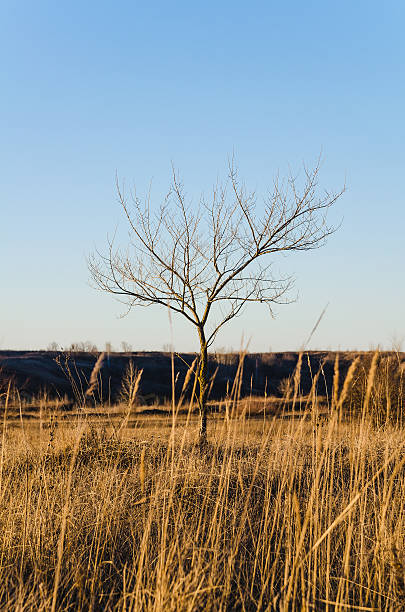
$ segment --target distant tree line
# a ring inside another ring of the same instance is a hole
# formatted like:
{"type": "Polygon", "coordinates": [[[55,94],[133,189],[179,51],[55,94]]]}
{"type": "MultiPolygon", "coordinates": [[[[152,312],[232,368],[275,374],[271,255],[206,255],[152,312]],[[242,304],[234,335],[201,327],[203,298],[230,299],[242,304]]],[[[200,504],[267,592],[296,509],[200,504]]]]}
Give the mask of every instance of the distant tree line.
{"type": "MultiPolygon", "coordinates": [[[[96,344],[88,340],[87,341],[73,342],[68,346],[65,347],[55,341],[49,343],[46,349],[48,351],[56,351],[77,352],[96,353],[101,351],[96,344]]],[[[123,352],[125,353],[132,352],[133,349],[131,344],[125,341],[121,341],[121,348],[117,351],[113,346],[111,342],[107,341],[105,345],[104,351],[108,353],[108,352],[123,352]]]]}

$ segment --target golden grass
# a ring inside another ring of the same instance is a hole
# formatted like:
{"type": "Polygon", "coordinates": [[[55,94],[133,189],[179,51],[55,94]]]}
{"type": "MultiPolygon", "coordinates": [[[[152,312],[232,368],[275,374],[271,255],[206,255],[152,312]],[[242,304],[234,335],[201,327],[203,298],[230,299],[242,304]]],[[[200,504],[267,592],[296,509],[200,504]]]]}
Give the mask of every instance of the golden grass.
{"type": "MultiPolygon", "coordinates": [[[[5,610],[371,610],[402,610],[405,603],[405,430],[397,423],[378,428],[364,409],[349,420],[342,418],[342,406],[350,391],[347,378],[338,397],[339,381],[336,373],[330,411],[320,412],[315,388],[304,402],[299,395],[299,374],[293,378],[293,401],[300,409],[293,418],[266,417],[247,419],[246,406],[239,412],[233,410],[210,420],[208,443],[204,448],[195,443],[198,425],[194,416],[173,414],[158,421],[151,417],[136,417],[124,428],[80,414],[69,422],[59,421],[57,428],[38,421],[9,422],[4,415],[0,473],[0,609],[5,610]]],[[[364,403],[371,406],[378,358],[374,358],[365,387],[364,403]]],[[[352,380],[358,363],[347,374],[352,380]]]]}

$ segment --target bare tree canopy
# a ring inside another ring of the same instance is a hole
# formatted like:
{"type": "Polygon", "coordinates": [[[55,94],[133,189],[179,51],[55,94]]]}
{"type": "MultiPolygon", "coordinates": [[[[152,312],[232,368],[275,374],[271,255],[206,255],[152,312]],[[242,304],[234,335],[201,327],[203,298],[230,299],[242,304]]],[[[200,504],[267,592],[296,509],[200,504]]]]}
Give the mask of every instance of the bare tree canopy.
{"type": "Polygon", "coordinates": [[[305,174],[300,186],[297,178],[291,175],[284,181],[275,180],[269,194],[259,204],[255,192],[249,191],[240,179],[233,161],[230,165],[227,182],[214,186],[209,202],[203,197],[196,207],[187,198],[181,181],[173,168],[171,189],[165,199],[158,207],[151,204],[150,197],[143,201],[132,193],[128,199],[117,180],[117,193],[130,228],[130,242],[126,249],[115,248],[113,241],[109,241],[108,255],[95,254],[88,260],[92,277],[99,288],[117,296],[130,307],[160,304],[182,315],[197,328],[201,347],[201,360],[199,373],[200,391],[200,410],[205,414],[206,370],[207,350],[221,327],[239,314],[246,304],[253,302],[265,304],[271,311],[273,304],[288,303],[292,281],[290,277],[279,278],[273,274],[275,254],[310,250],[320,247],[334,230],[327,222],[327,211],[343,193],[320,192],[318,183],[319,163],[311,170],[304,168],[305,174]]]}

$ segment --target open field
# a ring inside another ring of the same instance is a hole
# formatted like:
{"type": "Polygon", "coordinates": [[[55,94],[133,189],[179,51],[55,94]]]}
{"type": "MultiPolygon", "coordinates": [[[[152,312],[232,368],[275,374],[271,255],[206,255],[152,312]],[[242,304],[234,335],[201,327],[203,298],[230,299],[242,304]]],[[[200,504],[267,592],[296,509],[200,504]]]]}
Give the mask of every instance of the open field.
{"type": "Polygon", "coordinates": [[[66,412],[53,400],[21,401],[7,390],[2,397],[2,438],[0,464],[0,609],[8,610],[402,610],[405,605],[405,430],[402,421],[403,400],[402,369],[394,370],[378,355],[370,361],[360,386],[353,370],[339,382],[338,362],[330,395],[317,395],[316,376],[310,394],[300,394],[298,371],[281,399],[232,397],[212,405],[207,444],[197,444],[198,419],[191,403],[176,401],[150,414],[150,407],[121,404],[77,405],[66,412]]]}

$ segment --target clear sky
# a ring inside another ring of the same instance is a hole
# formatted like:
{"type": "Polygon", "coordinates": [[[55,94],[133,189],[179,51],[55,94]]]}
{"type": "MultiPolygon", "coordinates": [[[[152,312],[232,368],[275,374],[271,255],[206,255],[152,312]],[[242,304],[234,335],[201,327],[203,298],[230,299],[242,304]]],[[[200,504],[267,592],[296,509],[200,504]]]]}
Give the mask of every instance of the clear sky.
{"type": "Polygon", "coordinates": [[[299,349],[326,304],[330,304],[308,348],[367,349],[378,344],[389,347],[405,339],[404,237],[405,115],[404,1],[263,1],[147,2],[125,1],[71,2],[2,0],[0,9],[1,96],[0,199],[1,223],[0,348],[44,348],[53,340],[65,347],[74,341],[91,340],[102,348],[106,340],[118,348],[124,339],[136,349],[159,350],[172,339],[177,350],[196,350],[195,331],[174,318],[172,331],[165,310],[139,309],[120,319],[123,309],[112,297],[90,288],[85,256],[96,247],[103,249],[108,233],[125,225],[115,196],[115,173],[144,192],[153,178],[152,195],[158,200],[169,184],[171,160],[179,168],[188,193],[196,199],[226,172],[227,157],[235,151],[242,177],[259,193],[265,193],[275,173],[313,163],[321,151],[324,159],[320,181],[325,188],[338,190],[346,181],[348,189],[331,216],[343,225],[323,249],[278,262],[284,272],[296,272],[297,303],[277,308],[275,320],[270,319],[265,308],[252,308],[219,335],[216,346],[239,349],[243,342],[253,351],[299,349]]]}

